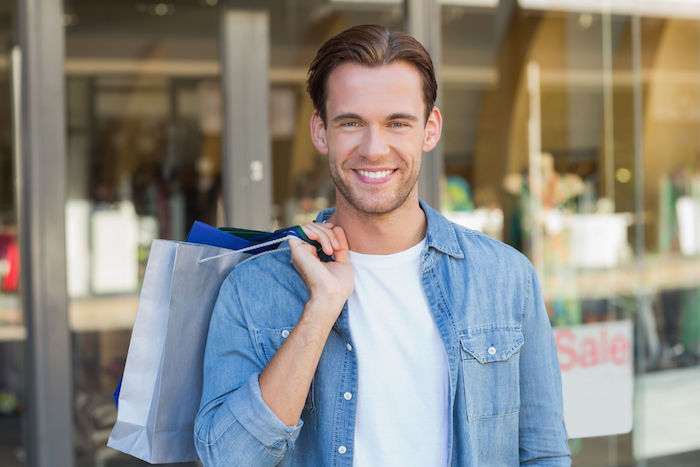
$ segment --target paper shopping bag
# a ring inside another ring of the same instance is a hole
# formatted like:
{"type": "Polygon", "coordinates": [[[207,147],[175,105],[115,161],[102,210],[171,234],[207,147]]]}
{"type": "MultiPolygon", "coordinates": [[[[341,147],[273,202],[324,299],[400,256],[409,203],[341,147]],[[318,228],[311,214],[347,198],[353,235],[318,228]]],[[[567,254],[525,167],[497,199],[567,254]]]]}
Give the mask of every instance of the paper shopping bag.
{"type": "MultiPolygon", "coordinates": [[[[319,243],[308,238],[300,226],[289,227],[272,232],[267,232],[247,229],[227,227],[217,228],[199,221],[195,221],[187,237],[187,243],[193,243],[212,246],[234,250],[244,250],[250,254],[258,254],[276,248],[277,244],[290,236],[294,236],[315,246],[320,258],[327,260],[328,256],[324,254],[319,243]]],[[[122,381],[121,378],[114,392],[115,406],[118,407],[119,395],[121,388],[122,381]]]]}
{"type": "Polygon", "coordinates": [[[193,438],[194,422],[201,396],[204,351],[211,314],[221,283],[235,266],[250,255],[243,250],[237,251],[212,246],[154,239],[150,252],[119,395],[117,420],[109,438],[108,446],[151,463],[185,462],[197,459],[193,438]]]}

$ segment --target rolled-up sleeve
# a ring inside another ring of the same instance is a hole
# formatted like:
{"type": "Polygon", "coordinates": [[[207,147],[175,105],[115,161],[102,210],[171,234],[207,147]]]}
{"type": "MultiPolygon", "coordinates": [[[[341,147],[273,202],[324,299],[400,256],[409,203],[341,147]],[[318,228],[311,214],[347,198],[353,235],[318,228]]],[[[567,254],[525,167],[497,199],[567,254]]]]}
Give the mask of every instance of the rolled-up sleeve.
{"type": "Polygon", "coordinates": [[[519,427],[519,448],[521,465],[536,466],[571,466],[571,460],[563,418],[563,409],[560,371],[555,342],[539,284],[533,268],[528,263],[529,275],[528,297],[523,312],[523,327],[524,342],[520,357],[520,393],[521,401],[519,427]]]}
{"type": "Polygon", "coordinates": [[[279,463],[297,439],[303,423],[300,419],[296,426],[287,426],[272,412],[262,398],[258,377],[266,365],[255,348],[249,320],[241,306],[236,285],[234,271],[222,285],[211,319],[205,354],[202,397],[199,411],[196,417],[194,439],[199,457],[206,466],[272,466],[279,463]]]}

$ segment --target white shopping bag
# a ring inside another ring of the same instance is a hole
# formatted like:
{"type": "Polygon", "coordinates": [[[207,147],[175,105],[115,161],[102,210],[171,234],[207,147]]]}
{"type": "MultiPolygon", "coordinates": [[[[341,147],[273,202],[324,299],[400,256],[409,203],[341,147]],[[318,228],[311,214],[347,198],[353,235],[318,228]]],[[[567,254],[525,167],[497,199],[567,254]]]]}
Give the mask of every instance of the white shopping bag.
{"type": "Polygon", "coordinates": [[[197,459],[193,438],[195,417],[199,407],[201,395],[204,351],[211,314],[222,282],[236,265],[251,255],[245,250],[258,249],[263,245],[236,251],[212,246],[155,239],[152,244],[131,339],[119,397],[117,420],[109,438],[108,446],[151,463],[168,463],[192,461],[197,459]]]}

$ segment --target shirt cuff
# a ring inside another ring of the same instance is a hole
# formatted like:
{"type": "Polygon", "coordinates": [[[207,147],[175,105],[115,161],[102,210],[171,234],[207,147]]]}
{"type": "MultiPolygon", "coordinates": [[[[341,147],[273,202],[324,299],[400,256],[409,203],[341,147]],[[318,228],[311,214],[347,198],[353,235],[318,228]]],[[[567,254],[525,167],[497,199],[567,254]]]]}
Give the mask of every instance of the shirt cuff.
{"type": "Polygon", "coordinates": [[[231,413],[246,430],[265,446],[271,447],[280,440],[284,440],[290,445],[294,443],[298,436],[303,425],[302,419],[296,426],[287,426],[276,416],[263,400],[258,380],[259,374],[255,373],[249,379],[247,383],[232,393],[226,402],[231,413]]]}

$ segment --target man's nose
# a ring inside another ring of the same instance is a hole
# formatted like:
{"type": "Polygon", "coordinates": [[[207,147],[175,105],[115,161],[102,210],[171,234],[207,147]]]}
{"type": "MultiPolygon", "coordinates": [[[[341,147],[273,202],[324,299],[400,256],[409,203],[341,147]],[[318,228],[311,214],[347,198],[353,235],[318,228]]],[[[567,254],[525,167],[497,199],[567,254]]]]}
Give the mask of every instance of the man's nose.
{"type": "Polygon", "coordinates": [[[362,155],[370,159],[377,159],[386,156],[389,152],[389,146],[386,140],[386,136],[382,130],[383,129],[376,126],[369,126],[366,131],[362,146],[362,155]]]}

